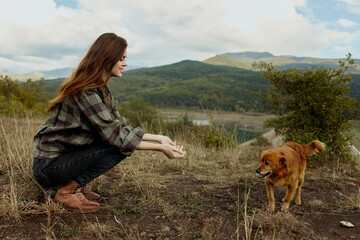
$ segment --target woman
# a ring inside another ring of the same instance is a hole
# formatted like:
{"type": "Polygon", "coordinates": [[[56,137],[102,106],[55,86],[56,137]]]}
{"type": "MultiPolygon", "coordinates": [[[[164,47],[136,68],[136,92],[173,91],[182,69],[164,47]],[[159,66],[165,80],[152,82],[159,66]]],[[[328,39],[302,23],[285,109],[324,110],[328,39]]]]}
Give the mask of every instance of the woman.
{"type": "Polygon", "coordinates": [[[53,201],[61,203],[65,207],[72,210],[86,212],[99,210],[100,204],[91,200],[98,200],[101,196],[83,187],[88,183],[112,168],[136,150],[150,150],[161,151],[170,159],[184,157],[187,152],[183,151],[183,146],[179,146],[166,136],[145,133],[140,127],[134,128],[126,124],[126,120],[120,116],[113,103],[111,93],[106,85],[112,76],[121,77],[126,66],[127,48],[126,40],[112,33],[105,33],[96,40],[69,79],[62,84],[59,95],[49,103],[51,104],[48,110],[51,114],[46,122],[39,130],[34,137],[35,147],[33,169],[35,179],[44,187],[60,186],[53,201]]]}

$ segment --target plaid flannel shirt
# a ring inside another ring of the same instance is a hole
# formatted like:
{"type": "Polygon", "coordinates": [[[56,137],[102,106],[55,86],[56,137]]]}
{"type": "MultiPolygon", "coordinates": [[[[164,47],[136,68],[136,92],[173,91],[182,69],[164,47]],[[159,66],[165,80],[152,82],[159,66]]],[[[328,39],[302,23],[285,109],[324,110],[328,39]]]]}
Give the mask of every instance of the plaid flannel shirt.
{"type": "MultiPolygon", "coordinates": [[[[74,150],[78,147],[91,144],[97,139],[104,140],[110,144],[118,148],[120,153],[125,155],[130,156],[140,143],[145,132],[140,127],[134,128],[128,125],[125,118],[121,117],[115,107],[108,107],[105,98],[100,89],[81,90],[78,94],[68,97],[53,110],[45,124],[41,126],[39,130],[34,137],[35,148],[34,157],[41,159],[55,158],[66,152],[74,150]]],[[[110,92],[106,86],[102,89],[107,92],[109,96],[113,99],[110,92]]]]}

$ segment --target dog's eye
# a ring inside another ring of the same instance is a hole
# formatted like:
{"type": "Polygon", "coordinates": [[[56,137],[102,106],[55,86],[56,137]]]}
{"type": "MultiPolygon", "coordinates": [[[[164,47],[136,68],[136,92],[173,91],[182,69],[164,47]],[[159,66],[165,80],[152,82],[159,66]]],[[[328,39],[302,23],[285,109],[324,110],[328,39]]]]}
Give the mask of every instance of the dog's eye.
{"type": "Polygon", "coordinates": [[[267,162],[265,162],[265,164],[266,166],[271,165],[267,162]]]}

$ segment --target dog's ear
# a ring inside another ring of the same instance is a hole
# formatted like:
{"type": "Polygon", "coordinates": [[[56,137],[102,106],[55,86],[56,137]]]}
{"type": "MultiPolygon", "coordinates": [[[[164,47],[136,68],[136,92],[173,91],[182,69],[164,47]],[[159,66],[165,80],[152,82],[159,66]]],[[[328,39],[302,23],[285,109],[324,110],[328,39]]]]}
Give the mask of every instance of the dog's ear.
{"type": "Polygon", "coordinates": [[[281,166],[284,168],[287,168],[287,163],[286,165],[287,162],[285,157],[281,157],[279,161],[281,166]]]}

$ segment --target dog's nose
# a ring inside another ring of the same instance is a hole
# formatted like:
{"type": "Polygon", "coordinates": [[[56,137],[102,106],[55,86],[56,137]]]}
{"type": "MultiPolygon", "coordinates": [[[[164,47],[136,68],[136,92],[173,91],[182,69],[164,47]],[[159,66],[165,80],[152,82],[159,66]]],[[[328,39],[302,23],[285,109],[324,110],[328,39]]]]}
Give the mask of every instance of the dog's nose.
{"type": "Polygon", "coordinates": [[[256,173],[260,173],[260,170],[258,169],[256,169],[256,173]]]}

